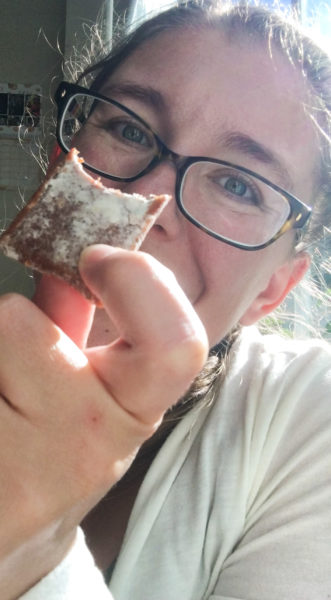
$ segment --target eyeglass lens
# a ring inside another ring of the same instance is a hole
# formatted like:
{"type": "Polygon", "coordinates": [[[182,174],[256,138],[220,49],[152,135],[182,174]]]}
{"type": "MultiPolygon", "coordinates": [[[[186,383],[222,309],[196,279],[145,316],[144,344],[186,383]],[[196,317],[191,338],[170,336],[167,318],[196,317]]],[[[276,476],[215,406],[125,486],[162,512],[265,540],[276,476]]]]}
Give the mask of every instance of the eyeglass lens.
{"type": "Polygon", "coordinates": [[[126,178],[133,177],[145,169],[157,153],[157,147],[155,139],[151,131],[127,112],[110,103],[88,96],[77,94],[70,101],[62,119],[61,133],[63,142],[68,149],[74,146],[79,150],[86,164],[112,176],[126,178]]]}
{"type": "MultiPolygon", "coordinates": [[[[180,189],[181,204],[188,215],[210,231],[231,241],[250,246],[254,246],[266,243],[278,232],[289,217],[290,207],[287,198],[260,180],[237,169],[204,160],[191,164],[185,172],[180,189]]],[[[136,176],[148,166],[158,152],[157,143],[151,131],[127,112],[110,103],[78,93],[70,101],[62,119],[61,134],[64,143],[68,150],[73,146],[77,147],[87,165],[113,176],[127,178],[136,176]]]]}
{"type": "Polygon", "coordinates": [[[226,238],[230,241],[235,241],[250,246],[256,246],[267,242],[277,233],[289,217],[290,207],[285,197],[258,179],[242,172],[241,170],[205,161],[194,163],[188,168],[182,181],[181,192],[182,205],[188,214],[211,231],[226,238]]]}

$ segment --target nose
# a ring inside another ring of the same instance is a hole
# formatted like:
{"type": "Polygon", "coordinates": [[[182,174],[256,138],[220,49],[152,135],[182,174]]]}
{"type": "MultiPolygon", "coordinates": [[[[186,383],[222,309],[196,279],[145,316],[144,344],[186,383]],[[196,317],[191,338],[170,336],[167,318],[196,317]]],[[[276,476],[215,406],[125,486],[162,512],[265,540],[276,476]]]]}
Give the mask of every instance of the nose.
{"type": "Polygon", "coordinates": [[[175,198],[176,168],[174,164],[169,160],[164,160],[149,173],[137,180],[122,187],[122,190],[131,193],[139,193],[145,196],[152,194],[169,194],[171,199],[157,219],[149,235],[152,233],[165,236],[169,239],[176,237],[181,232],[183,225],[183,217],[178,209],[175,198]]]}

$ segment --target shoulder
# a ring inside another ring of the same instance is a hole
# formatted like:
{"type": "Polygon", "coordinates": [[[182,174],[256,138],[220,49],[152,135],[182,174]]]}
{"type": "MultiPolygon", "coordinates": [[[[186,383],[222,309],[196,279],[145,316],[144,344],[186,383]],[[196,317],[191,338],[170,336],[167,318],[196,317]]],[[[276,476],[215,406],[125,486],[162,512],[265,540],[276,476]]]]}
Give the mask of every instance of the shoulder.
{"type": "MultiPolygon", "coordinates": [[[[326,449],[330,457],[331,403],[330,399],[331,379],[331,353],[327,343],[319,340],[296,341],[275,336],[263,336],[254,328],[246,328],[231,350],[228,372],[217,399],[212,409],[214,421],[227,422],[226,432],[235,442],[236,448],[241,447],[246,457],[254,458],[254,463],[267,462],[277,453],[278,457],[286,460],[293,455],[310,440],[314,439],[321,452],[326,449]]],[[[218,426],[219,436],[224,428],[218,426]]]]}
{"type": "Polygon", "coordinates": [[[276,358],[282,356],[289,362],[293,359],[303,357],[308,355],[312,356],[316,355],[320,359],[329,363],[331,359],[331,347],[329,343],[321,339],[314,338],[302,339],[298,339],[286,337],[276,334],[265,335],[260,333],[255,326],[243,328],[241,334],[232,348],[237,355],[240,352],[247,353],[251,351],[257,352],[259,356],[267,356],[276,358]]]}
{"type": "Polygon", "coordinates": [[[275,386],[279,390],[291,388],[298,393],[313,383],[322,390],[325,381],[330,383],[331,371],[331,349],[329,344],[323,340],[315,339],[299,340],[284,338],[278,335],[261,335],[255,327],[248,327],[243,330],[241,335],[232,348],[230,359],[229,378],[240,379],[243,384],[252,385],[263,382],[268,388],[275,386]]]}

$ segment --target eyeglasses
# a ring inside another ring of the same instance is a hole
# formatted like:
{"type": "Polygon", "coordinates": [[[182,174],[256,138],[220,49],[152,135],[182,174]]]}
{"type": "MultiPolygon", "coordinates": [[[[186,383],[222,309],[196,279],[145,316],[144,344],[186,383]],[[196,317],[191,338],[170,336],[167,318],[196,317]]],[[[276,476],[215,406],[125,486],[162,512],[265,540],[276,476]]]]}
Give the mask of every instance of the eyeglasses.
{"type": "Polygon", "coordinates": [[[257,250],[268,246],[289,230],[302,228],[311,214],[311,208],[291,194],[249,169],[229,162],[201,156],[182,156],[170,150],[148,124],[139,116],[121,103],[79,86],[62,82],[54,96],[58,107],[57,140],[62,150],[67,153],[72,147],[76,147],[84,159],[83,166],[98,175],[119,182],[132,182],[147,174],[164,160],[171,161],[176,169],[175,199],[180,211],[189,221],[212,237],[238,248],[248,250],[257,250]]]}

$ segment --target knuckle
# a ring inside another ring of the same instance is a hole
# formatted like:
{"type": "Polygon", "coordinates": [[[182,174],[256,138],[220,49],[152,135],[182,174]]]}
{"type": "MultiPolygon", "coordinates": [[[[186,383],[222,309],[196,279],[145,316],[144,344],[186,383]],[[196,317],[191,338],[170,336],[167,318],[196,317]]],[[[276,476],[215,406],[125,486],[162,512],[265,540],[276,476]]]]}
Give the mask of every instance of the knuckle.
{"type": "Polygon", "coordinates": [[[155,346],[145,347],[136,366],[137,372],[137,379],[142,382],[141,386],[146,385],[146,381],[162,390],[167,389],[170,395],[173,391],[179,397],[187,388],[202,369],[207,359],[208,351],[203,340],[191,337],[177,343],[162,345],[161,340],[158,347],[155,346]]]}
{"type": "Polygon", "coordinates": [[[207,357],[206,347],[203,341],[199,338],[193,337],[189,337],[174,346],[164,353],[162,358],[165,370],[175,379],[193,379],[203,367],[207,357]]]}

